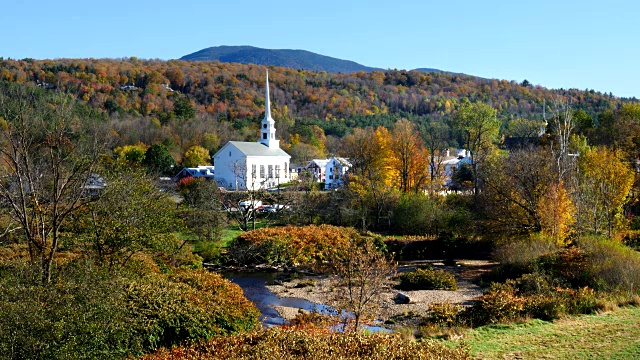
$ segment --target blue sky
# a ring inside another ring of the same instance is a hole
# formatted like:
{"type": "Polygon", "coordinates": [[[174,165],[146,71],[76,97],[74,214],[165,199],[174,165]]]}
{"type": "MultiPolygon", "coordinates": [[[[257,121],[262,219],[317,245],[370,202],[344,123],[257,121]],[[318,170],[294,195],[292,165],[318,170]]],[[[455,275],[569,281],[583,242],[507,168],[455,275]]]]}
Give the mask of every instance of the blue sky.
{"type": "Polygon", "coordinates": [[[608,1],[465,1],[380,1],[376,0],[274,1],[237,0],[215,1],[114,0],[110,1],[40,0],[4,0],[0,12],[0,56],[7,58],[114,58],[134,56],[145,58],[174,59],[207,47],[222,45],[249,45],[266,48],[287,49],[302,49],[375,67],[405,69],[428,67],[492,78],[529,82],[551,88],[593,89],[621,96],[640,98],[640,21],[640,2],[612,0],[608,1]]]}

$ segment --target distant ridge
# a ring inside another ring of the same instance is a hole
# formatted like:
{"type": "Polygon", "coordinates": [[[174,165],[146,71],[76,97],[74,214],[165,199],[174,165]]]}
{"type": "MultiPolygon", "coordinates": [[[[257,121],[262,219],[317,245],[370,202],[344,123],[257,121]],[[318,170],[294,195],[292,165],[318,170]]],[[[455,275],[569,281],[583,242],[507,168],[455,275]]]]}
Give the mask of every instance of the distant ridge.
{"type": "Polygon", "coordinates": [[[266,49],[249,46],[218,46],[204,49],[181,57],[180,60],[203,61],[211,61],[215,60],[226,63],[231,62],[246,64],[252,63],[253,64],[284,67],[288,68],[308,70],[318,72],[324,71],[332,73],[351,73],[361,71],[367,72],[381,69],[365,66],[352,61],[344,60],[318,54],[308,51],[302,50],[276,49],[266,49]]]}

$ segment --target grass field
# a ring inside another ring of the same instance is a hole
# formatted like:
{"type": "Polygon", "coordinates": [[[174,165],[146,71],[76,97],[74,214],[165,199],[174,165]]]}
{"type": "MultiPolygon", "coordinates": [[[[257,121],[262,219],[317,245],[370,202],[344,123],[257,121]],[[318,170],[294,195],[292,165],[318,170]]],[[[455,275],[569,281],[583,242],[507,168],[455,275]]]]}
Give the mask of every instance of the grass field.
{"type": "MultiPolygon", "coordinates": [[[[470,348],[473,358],[480,359],[640,359],[640,307],[626,307],[605,314],[570,317],[552,322],[533,320],[521,324],[505,325],[494,325],[477,328],[466,333],[463,341],[470,348]]],[[[457,345],[459,341],[449,342],[457,345]]]]}

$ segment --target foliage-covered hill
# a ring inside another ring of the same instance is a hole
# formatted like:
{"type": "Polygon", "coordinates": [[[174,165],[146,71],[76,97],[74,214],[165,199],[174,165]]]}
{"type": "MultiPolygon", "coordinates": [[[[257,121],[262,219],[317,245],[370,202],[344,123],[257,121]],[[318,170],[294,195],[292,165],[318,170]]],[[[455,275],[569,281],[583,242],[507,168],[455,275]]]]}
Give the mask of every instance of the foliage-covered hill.
{"type": "MultiPolygon", "coordinates": [[[[264,111],[265,66],[236,63],[146,60],[134,58],[122,59],[99,59],[13,60],[0,58],[0,81],[37,84],[45,91],[62,91],[83,100],[88,109],[112,119],[111,128],[118,134],[116,147],[140,142],[147,144],[164,143],[178,159],[190,145],[201,145],[213,152],[229,140],[255,141],[259,132],[259,123],[264,111]]],[[[356,127],[391,126],[402,117],[423,125],[428,121],[445,122],[453,116],[464,99],[483,102],[495,108],[505,130],[516,119],[541,120],[545,103],[547,114],[552,114],[554,101],[568,101],[575,110],[583,110],[585,123],[598,125],[602,113],[617,111],[624,102],[634,101],[590,90],[564,89],[552,90],[522,82],[488,79],[447,73],[395,70],[359,72],[348,74],[296,70],[280,67],[270,67],[269,75],[273,116],[277,122],[278,134],[285,149],[297,143],[309,144],[323,152],[327,135],[342,137],[356,127]]],[[[302,151],[309,156],[324,156],[309,151],[309,146],[302,151]]]]}
{"type": "Polygon", "coordinates": [[[269,66],[278,66],[287,68],[308,70],[319,72],[324,71],[332,73],[344,72],[345,73],[351,73],[359,71],[368,71],[381,70],[374,68],[365,66],[352,61],[344,60],[318,54],[303,50],[277,49],[266,49],[249,46],[218,46],[204,49],[182,57],[181,60],[198,61],[211,61],[215,60],[225,63],[232,63],[253,64],[269,66]]]}

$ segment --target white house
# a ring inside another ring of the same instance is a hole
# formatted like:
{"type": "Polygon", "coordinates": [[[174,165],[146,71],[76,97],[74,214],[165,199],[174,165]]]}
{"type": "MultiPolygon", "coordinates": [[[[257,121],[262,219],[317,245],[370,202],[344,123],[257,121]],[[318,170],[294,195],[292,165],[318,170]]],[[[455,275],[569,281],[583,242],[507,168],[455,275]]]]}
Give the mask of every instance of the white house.
{"type": "Polygon", "coordinates": [[[456,157],[449,156],[449,150],[446,151],[447,155],[444,160],[440,163],[443,168],[443,174],[445,181],[445,186],[450,186],[452,183],[452,177],[455,170],[459,169],[462,165],[466,164],[470,164],[470,158],[468,152],[463,149],[459,149],[456,157]]]}
{"type": "Polygon", "coordinates": [[[314,182],[325,182],[326,178],[326,166],[330,159],[313,159],[307,163],[303,170],[309,171],[313,178],[314,182]]]}
{"type": "Polygon", "coordinates": [[[333,189],[344,186],[346,176],[347,172],[352,166],[350,162],[346,158],[334,157],[329,160],[325,166],[325,172],[326,176],[325,185],[325,190],[333,189]]]}
{"type": "Polygon", "coordinates": [[[231,141],[226,144],[213,156],[215,169],[215,174],[214,178],[218,186],[234,190],[258,189],[275,187],[281,183],[289,182],[289,166],[291,156],[281,149],[275,135],[276,130],[275,123],[270,114],[270,103],[268,75],[267,71],[266,89],[265,116],[261,123],[261,139],[257,142],[247,142],[231,141]]]}

